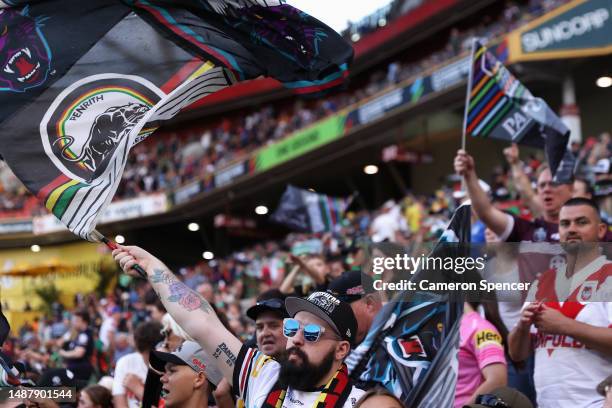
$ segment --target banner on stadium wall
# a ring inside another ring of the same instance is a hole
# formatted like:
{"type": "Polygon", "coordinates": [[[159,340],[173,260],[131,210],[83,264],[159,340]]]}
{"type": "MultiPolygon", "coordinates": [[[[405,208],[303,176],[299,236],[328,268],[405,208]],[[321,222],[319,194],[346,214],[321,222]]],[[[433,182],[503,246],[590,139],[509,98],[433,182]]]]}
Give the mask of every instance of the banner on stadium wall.
{"type": "Polygon", "coordinates": [[[431,76],[431,86],[434,92],[444,90],[457,84],[468,77],[470,64],[470,57],[467,56],[449,64],[433,72],[431,76]]]}
{"type": "Polygon", "coordinates": [[[241,162],[231,165],[220,170],[214,173],[214,183],[215,187],[220,187],[232,183],[235,179],[249,173],[248,172],[249,168],[248,161],[241,161],[241,162]]]}
{"type": "Polygon", "coordinates": [[[296,132],[287,138],[277,143],[263,149],[259,151],[256,158],[255,169],[256,172],[263,171],[295,158],[314,149],[329,143],[337,139],[343,135],[346,116],[342,112],[319,122],[314,125],[302,130],[296,132]]]}
{"type": "Polygon", "coordinates": [[[418,77],[413,81],[405,86],[388,91],[361,105],[347,115],[346,128],[350,128],[354,126],[368,124],[387,115],[389,112],[402,106],[414,105],[420,102],[423,97],[438,91],[441,91],[456,85],[467,79],[469,68],[469,56],[454,62],[435,71],[430,75],[423,77],[418,77]]]}
{"type": "MultiPolygon", "coordinates": [[[[100,224],[103,224],[148,216],[165,212],[168,207],[166,195],[162,193],[152,195],[119,201],[111,203],[104,211],[100,219],[100,224]]],[[[33,231],[36,235],[68,230],[55,216],[47,215],[33,218],[33,231]]]]}
{"type": "Polygon", "coordinates": [[[85,242],[42,247],[40,252],[34,253],[29,248],[23,249],[0,250],[0,294],[3,303],[8,302],[9,310],[18,311],[23,310],[27,301],[34,310],[40,305],[40,300],[35,291],[36,287],[53,284],[59,289],[62,302],[66,305],[71,305],[76,293],[86,293],[94,290],[98,281],[98,269],[101,261],[112,261],[109,252],[101,245],[85,242]],[[24,275],[18,277],[6,275],[17,273],[24,275]],[[28,276],[27,271],[34,272],[28,276]]]}
{"type": "Polygon", "coordinates": [[[418,164],[429,164],[433,162],[433,157],[431,153],[420,152],[416,152],[408,150],[402,146],[396,144],[385,147],[382,151],[382,158],[383,162],[388,162],[392,161],[405,163],[418,164]]]}
{"type": "Polygon", "coordinates": [[[148,196],[125,200],[118,201],[110,204],[102,214],[100,219],[101,223],[109,223],[129,219],[138,218],[165,212],[167,209],[167,200],[166,195],[162,193],[159,193],[148,196]]]}
{"type": "MultiPolygon", "coordinates": [[[[402,106],[418,104],[424,97],[436,92],[445,90],[461,83],[468,78],[470,63],[470,57],[466,56],[450,63],[423,77],[419,76],[403,87],[390,90],[366,102],[347,114],[346,129],[359,125],[363,125],[374,121],[384,116],[389,112],[402,106]]],[[[508,57],[507,41],[502,41],[489,46],[490,51],[495,54],[501,62],[505,62],[508,57]]]]}
{"type": "Polygon", "coordinates": [[[202,184],[200,180],[193,182],[176,189],[173,195],[173,204],[176,205],[182,204],[191,200],[195,196],[199,194],[204,191],[202,184]]]}
{"type": "Polygon", "coordinates": [[[25,219],[23,220],[12,220],[0,221],[0,234],[7,234],[28,233],[32,233],[33,229],[32,219],[25,219]]]}
{"type": "Polygon", "coordinates": [[[511,63],[522,61],[582,57],[612,54],[612,0],[577,0],[564,5],[512,32],[508,36],[510,55],[509,59],[511,63]]]}

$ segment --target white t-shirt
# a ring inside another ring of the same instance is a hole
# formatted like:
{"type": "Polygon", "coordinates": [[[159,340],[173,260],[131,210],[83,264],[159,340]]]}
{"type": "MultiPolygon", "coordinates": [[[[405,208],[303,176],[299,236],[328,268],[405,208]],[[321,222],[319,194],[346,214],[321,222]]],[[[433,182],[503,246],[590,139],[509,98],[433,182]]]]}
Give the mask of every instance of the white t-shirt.
{"type": "Polygon", "coordinates": [[[372,238],[374,242],[381,242],[386,239],[390,242],[395,242],[396,240],[395,233],[400,230],[399,220],[397,216],[391,210],[390,212],[381,214],[376,217],[373,221],[371,225],[372,238]]]}
{"type": "MultiPolygon", "coordinates": [[[[605,398],[596,392],[596,386],[612,372],[612,357],[588,348],[577,340],[565,335],[555,335],[539,333],[536,328],[532,325],[532,333],[535,337],[535,364],[534,377],[538,406],[542,408],[601,408],[605,398]]],[[[556,304],[565,315],[578,321],[596,327],[605,327],[612,330],[612,302],[583,302],[569,301],[567,302],[551,302],[547,305],[556,304]]],[[[601,256],[588,265],[576,275],[584,277],[592,276],[593,273],[611,264],[601,256]]],[[[581,285],[571,282],[578,299],[584,291],[580,289],[581,285]]],[[[609,278],[599,289],[603,289],[610,280],[609,278]]],[[[588,285],[589,280],[585,279],[582,286],[588,285]]],[[[534,292],[538,287],[532,286],[534,292]]],[[[572,301],[577,297],[573,296],[572,301]]]]}
{"type": "Polygon", "coordinates": [[[111,333],[116,331],[115,320],[111,317],[106,317],[103,322],[100,328],[100,339],[102,342],[106,351],[109,347],[110,341],[109,337],[111,333]]]}
{"type": "MultiPolygon", "coordinates": [[[[280,370],[280,364],[270,357],[265,355],[256,349],[243,346],[238,358],[234,371],[233,388],[243,402],[245,408],[257,408],[261,407],[273,386],[277,382],[280,370]]],[[[308,392],[295,390],[288,388],[281,408],[310,408],[314,406],[321,392],[308,392]]],[[[350,394],[342,408],[352,408],[366,391],[353,387],[350,394]]]]}
{"type": "Polygon", "coordinates": [[[126,375],[129,373],[137,375],[142,381],[144,383],[146,379],[148,368],[141,354],[137,352],[134,352],[121,357],[117,362],[115,370],[115,374],[113,380],[112,395],[126,395],[129,408],[140,408],[140,402],[133,393],[127,390],[123,385],[123,381],[126,375]]]}

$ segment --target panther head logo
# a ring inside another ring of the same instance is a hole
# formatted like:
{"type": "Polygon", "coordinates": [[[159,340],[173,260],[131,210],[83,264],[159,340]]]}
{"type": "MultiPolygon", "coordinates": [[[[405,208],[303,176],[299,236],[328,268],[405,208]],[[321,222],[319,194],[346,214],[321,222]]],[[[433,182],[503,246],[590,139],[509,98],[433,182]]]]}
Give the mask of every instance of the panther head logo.
{"type": "Polygon", "coordinates": [[[67,152],[76,139],[69,135],[56,139],[54,143],[64,142],[60,153],[64,160],[71,162],[82,162],[88,169],[94,173],[94,178],[102,164],[108,160],[121,140],[128,137],[130,131],[146,113],[150,108],[146,105],[134,103],[129,103],[122,106],[109,108],[104,112],[100,114],[96,117],[90,130],[88,139],[83,146],[80,153],[77,157],[71,157],[67,152]]]}
{"type": "Polygon", "coordinates": [[[155,125],[145,126],[144,121],[151,109],[165,94],[152,83],[141,77],[109,73],[95,75],[81,79],[63,90],[56,98],[48,109],[40,124],[41,138],[45,152],[59,170],[73,179],[86,183],[91,183],[103,176],[111,163],[113,177],[118,177],[122,168],[121,164],[130,148],[147,137],[156,129],[155,125]]]}
{"type": "Polygon", "coordinates": [[[51,69],[51,52],[45,39],[40,29],[42,22],[47,18],[30,16],[28,12],[29,8],[25,6],[21,11],[11,8],[0,9],[0,91],[23,92],[31,88],[39,86],[45,82],[51,69]]]}

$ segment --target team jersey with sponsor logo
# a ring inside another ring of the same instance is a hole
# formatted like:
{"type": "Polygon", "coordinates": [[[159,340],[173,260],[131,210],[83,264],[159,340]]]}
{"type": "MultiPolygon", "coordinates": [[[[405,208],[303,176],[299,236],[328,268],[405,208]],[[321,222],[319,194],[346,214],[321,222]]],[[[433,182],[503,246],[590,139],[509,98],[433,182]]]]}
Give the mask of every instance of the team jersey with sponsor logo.
{"type": "MultiPolygon", "coordinates": [[[[596,392],[596,385],[612,373],[612,357],[588,348],[578,340],[566,335],[541,333],[532,325],[535,356],[535,368],[534,377],[539,408],[588,408],[601,407],[605,398],[596,392]]],[[[592,326],[612,329],[612,303],[610,299],[612,295],[612,263],[600,256],[578,272],[569,280],[554,270],[545,271],[530,289],[528,300],[542,300],[548,307],[555,308],[568,317],[592,326]]]]}
{"type": "Polygon", "coordinates": [[[485,319],[477,312],[471,312],[466,314],[462,317],[460,329],[460,346],[458,356],[459,366],[455,397],[455,402],[454,406],[460,408],[464,406],[477,388],[481,385],[484,380],[482,373],[482,369],[491,364],[502,364],[506,367],[506,361],[502,344],[502,338],[495,326],[485,319]]]}
{"type": "MultiPolygon", "coordinates": [[[[233,388],[240,400],[239,406],[246,408],[256,408],[261,407],[270,391],[277,381],[280,373],[280,364],[270,357],[253,348],[243,346],[239,354],[233,374],[233,388]]],[[[321,395],[321,389],[310,392],[296,390],[288,388],[281,408],[313,408],[321,395]]],[[[353,386],[350,394],[342,408],[352,408],[365,392],[353,386]]]]}

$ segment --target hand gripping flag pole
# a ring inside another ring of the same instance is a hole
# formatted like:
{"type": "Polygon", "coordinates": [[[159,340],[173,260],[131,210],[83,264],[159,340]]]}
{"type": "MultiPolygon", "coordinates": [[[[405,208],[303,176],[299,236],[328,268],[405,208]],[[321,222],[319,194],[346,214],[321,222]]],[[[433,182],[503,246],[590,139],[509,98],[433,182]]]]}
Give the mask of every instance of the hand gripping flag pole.
{"type": "MultiPolygon", "coordinates": [[[[97,230],[92,230],[92,236],[100,242],[106,245],[109,249],[114,250],[119,248],[116,243],[112,241],[107,238],[97,230]]],[[[131,269],[135,270],[143,279],[147,279],[147,275],[143,268],[139,264],[134,264],[131,269]]]]}

